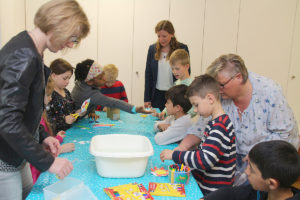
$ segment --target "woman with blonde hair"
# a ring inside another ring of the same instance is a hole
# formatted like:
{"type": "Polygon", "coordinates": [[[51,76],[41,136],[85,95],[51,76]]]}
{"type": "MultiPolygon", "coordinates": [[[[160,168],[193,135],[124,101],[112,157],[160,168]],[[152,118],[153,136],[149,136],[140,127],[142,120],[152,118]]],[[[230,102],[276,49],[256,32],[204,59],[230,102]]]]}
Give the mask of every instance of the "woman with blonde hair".
{"type": "Polygon", "coordinates": [[[169,62],[170,54],[177,49],[184,49],[189,52],[187,45],[182,43],[178,42],[175,36],[175,30],[171,22],[167,20],[162,20],[157,24],[155,28],[155,32],[158,38],[157,42],[149,46],[148,52],[145,73],[145,80],[144,103],[144,107],[151,107],[158,108],[163,111],[166,102],[165,99],[165,92],[174,85],[175,77],[173,76],[171,68],[169,62]]]}
{"type": "Polygon", "coordinates": [[[0,51],[0,192],[0,199],[25,199],[32,187],[32,179],[28,162],[37,168],[40,172],[47,171],[56,174],[62,178],[68,175],[73,169],[71,162],[64,158],[58,158],[57,155],[61,149],[57,139],[50,137],[45,133],[45,137],[39,137],[39,131],[45,131],[39,128],[40,121],[43,110],[44,89],[45,83],[43,57],[44,51],[47,49],[54,53],[66,48],[71,48],[85,38],[89,32],[90,26],[86,15],[79,4],[73,0],[51,0],[40,7],[34,18],[35,29],[28,31],[23,31],[11,39],[0,51]]]}

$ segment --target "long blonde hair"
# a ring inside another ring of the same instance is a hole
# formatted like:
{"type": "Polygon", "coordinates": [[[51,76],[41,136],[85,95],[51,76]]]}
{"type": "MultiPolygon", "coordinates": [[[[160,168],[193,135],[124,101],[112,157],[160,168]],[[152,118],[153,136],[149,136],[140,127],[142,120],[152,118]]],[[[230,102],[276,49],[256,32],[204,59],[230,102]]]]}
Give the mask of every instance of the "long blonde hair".
{"type": "MultiPolygon", "coordinates": [[[[49,76],[46,87],[45,88],[45,95],[48,96],[50,95],[51,96],[54,90],[54,82],[51,78],[50,76],[49,76]]],[[[46,111],[46,110],[45,108],[42,114],[42,118],[44,119],[46,127],[47,127],[49,131],[49,135],[51,136],[55,136],[55,133],[54,135],[53,130],[51,124],[48,119],[46,111]]]]}
{"type": "MultiPolygon", "coordinates": [[[[175,35],[175,30],[171,22],[167,20],[162,20],[157,24],[155,28],[155,31],[156,35],[159,31],[163,30],[173,35],[170,42],[170,50],[167,56],[167,60],[168,60],[173,51],[174,51],[180,47],[179,43],[176,39],[175,35]]],[[[156,47],[155,60],[159,60],[161,55],[161,45],[158,40],[156,43],[156,47]]]]}
{"type": "Polygon", "coordinates": [[[41,6],[35,15],[34,19],[34,23],[36,27],[40,28],[43,32],[47,34],[51,31],[53,34],[51,38],[51,42],[55,45],[58,45],[67,41],[73,36],[77,37],[78,42],[79,44],[80,40],[86,37],[90,30],[90,25],[87,17],[83,10],[76,0],[51,0],[41,6]]]}

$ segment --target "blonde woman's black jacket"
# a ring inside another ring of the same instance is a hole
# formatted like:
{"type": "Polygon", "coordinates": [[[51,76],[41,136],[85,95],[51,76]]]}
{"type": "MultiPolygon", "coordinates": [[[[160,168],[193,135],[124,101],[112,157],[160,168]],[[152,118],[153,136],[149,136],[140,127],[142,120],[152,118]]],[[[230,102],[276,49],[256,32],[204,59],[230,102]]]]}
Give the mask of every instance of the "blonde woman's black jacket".
{"type": "MultiPolygon", "coordinates": [[[[54,161],[54,158],[48,153],[44,151],[38,140],[39,126],[43,109],[45,79],[44,76],[43,62],[42,58],[38,53],[32,40],[26,31],[23,31],[9,41],[0,51],[0,159],[5,162],[16,167],[20,166],[25,159],[36,167],[40,171],[47,171],[54,161]]],[[[39,138],[41,142],[45,138],[39,138]]],[[[42,133],[45,137],[45,132],[42,133]]]]}
{"type": "MultiPolygon", "coordinates": [[[[148,51],[146,64],[145,73],[145,83],[144,98],[144,102],[149,102],[153,99],[157,81],[158,69],[158,60],[155,60],[156,47],[156,43],[150,45],[148,51]]],[[[188,46],[182,43],[179,43],[180,47],[178,48],[186,50],[189,54],[189,51],[188,46]]],[[[174,76],[173,77],[173,81],[175,82],[176,80],[174,76]]],[[[190,73],[191,71],[191,67],[190,65],[189,72],[190,73]]]]}

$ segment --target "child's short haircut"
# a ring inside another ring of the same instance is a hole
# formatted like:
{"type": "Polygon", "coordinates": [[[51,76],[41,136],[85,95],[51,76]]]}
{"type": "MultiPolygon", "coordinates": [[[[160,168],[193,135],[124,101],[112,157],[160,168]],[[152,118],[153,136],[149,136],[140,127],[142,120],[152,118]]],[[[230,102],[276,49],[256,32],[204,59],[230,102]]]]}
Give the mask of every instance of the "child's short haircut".
{"type": "Polygon", "coordinates": [[[170,100],[173,104],[173,106],[179,105],[180,106],[183,108],[183,112],[186,113],[190,110],[192,106],[188,98],[186,98],[185,94],[187,90],[188,87],[185,85],[181,84],[181,85],[174,86],[167,91],[165,95],[166,100],[170,100]]]}
{"type": "Polygon", "coordinates": [[[56,74],[57,75],[63,74],[64,73],[68,71],[70,71],[73,75],[73,68],[71,64],[65,60],[61,58],[58,58],[51,62],[50,66],[51,72],[52,73],[56,74]]]}
{"type": "Polygon", "coordinates": [[[185,65],[190,64],[190,60],[189,55],[187,51],[183,49],[178,49],[176,50],[171,54],[170,59],[169,61],[170,65],[174,65],[177,63],[175,62],[180,62],[181,65],[185,65]]]}
{"type": "Polygon", "coordinates": [[[218,83],[214,78],[207,74],[205,74],[197,77],[196,77],[189,87],[186,94],[188,96],[186,97],[196,96],[200,96],[201,98],[205,98],[205,96],[209,93],[213,94],[218,101],[220,97],[219,89],[220,87],[218,83]]]}
{"type": "Polygon", "coordinates": [[[297,151],[294,146],[289,143],[285,141],[279,140],[275,140],[271,141],[262,142],[257,144],[251,149],[249,153],[249,157],[250,161],[256,165],[260,171],[263,179],[272,178],[276,179],[279,183],[281,188],[289,188],[297,179],[300,175],[300,157],[297,151]]]}
{"type": "Polygon", "coordinates": [[[103,70],[105,74],[106,80],[109,81],[114,81],[116,80],[118,76],[118,72],[119,72],[117,67],[113,64],[108,64],[104,66],[103,70]]]}

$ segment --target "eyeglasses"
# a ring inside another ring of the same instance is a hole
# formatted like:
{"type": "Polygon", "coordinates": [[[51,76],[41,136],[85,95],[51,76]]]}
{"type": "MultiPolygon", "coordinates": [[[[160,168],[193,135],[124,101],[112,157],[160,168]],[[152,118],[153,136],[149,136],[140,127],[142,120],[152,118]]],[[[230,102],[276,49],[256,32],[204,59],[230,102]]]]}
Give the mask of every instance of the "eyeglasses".
{"type": "Polygon", "coordinates": [[[77,44],[79,41],[77,36],[71,36],[71,39],[70,37],[69,42],[71,42],[77,44]]]}
{"type": "Polygon", "coordinates": [[[222,88],[223,89],[229,82],[235,78],[237,74],[236,74],[233,76],[228,80],[224,83],[223,84],[219,83],[220,88],[222,88]]]}

